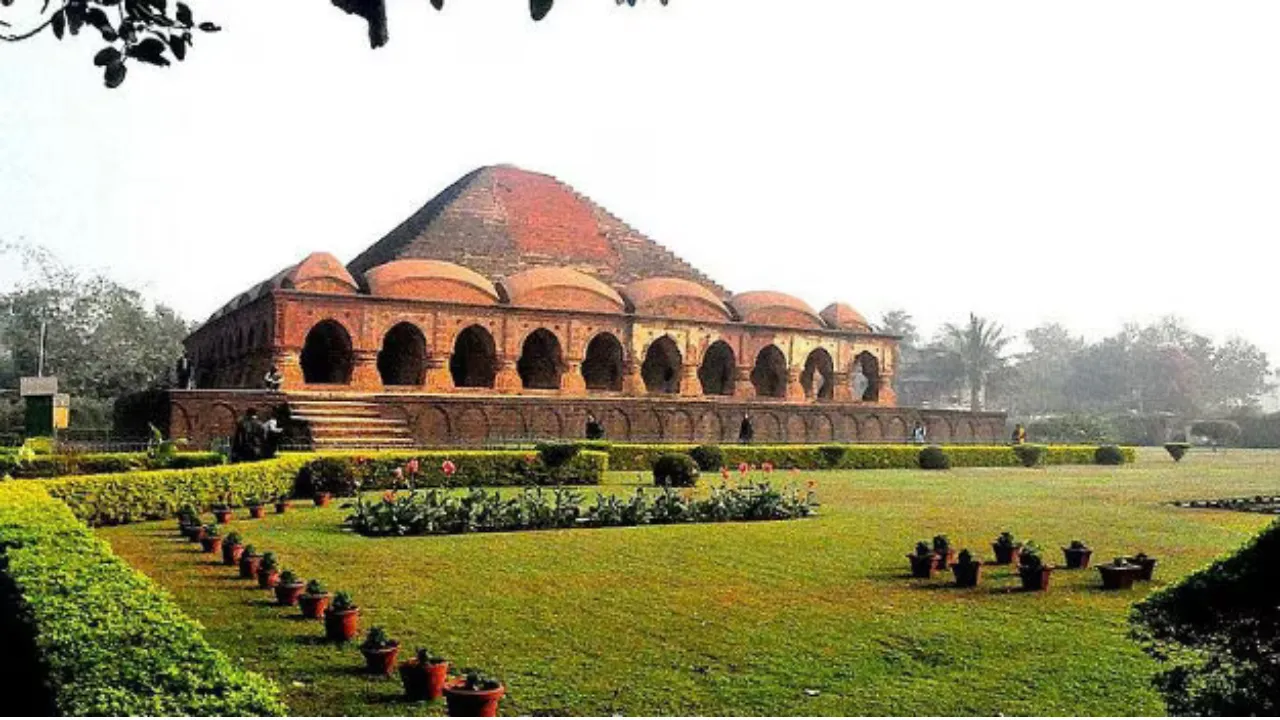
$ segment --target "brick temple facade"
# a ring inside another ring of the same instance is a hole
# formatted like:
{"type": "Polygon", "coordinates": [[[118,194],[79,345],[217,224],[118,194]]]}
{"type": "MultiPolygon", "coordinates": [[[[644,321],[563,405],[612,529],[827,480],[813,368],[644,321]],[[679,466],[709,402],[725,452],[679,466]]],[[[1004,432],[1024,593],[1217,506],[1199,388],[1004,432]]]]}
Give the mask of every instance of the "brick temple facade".
{"type": "Polygon", "coordinates": [[[248,408],[287,408],[306,437],[319,446],[480,444],[537,438],[582,436],[587,411],[595,414],[616,440],[721,441],[735,439],[743,413],[751,413],[759,441],[803,442],[904,440],[916,421],[930,427],[930,441],[993,441],[1003,436],[1003,415],[898,409],[893,388],[898,338],[877,332],[848,304],[832,303],[819,312],[797,298],[772,291],[733,293],[552,177],[504,166],[483,168],[460,179],[346,266],[327,253],[315,253],[245,292],[219,310],[184,342],[196,388],[171,394],[171,433],[201,446],[229,434],[235,418],[248,408]],[[273,366],[284,379],[280,393],[265,392],[262,379],[273,366]]]}

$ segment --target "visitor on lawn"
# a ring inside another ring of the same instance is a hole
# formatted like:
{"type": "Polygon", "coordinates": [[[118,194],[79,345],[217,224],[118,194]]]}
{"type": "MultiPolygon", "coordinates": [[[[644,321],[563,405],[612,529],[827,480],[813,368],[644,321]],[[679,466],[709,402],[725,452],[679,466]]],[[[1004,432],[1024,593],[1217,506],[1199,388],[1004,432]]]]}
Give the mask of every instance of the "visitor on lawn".
{"type": "Polygon", "coordinates": [[[1015,426],[1012,436],[1012,443],[1016,445],[1025,444],[1027,435],[1025,427],[1020,423],[1015,426]]]}
{"type": "Polygon", "coordinates": [[[593,413],[588,412],[586,422],[585,435],[588,440],[599,440],[603,438],[605,434],[604,428],[593,413]]]}
{"type": "Polygon", "coordinates": [[[740,444],[750,444],[754,436],[754,429],[749,414],[745,413],[740,425],[738,440],[740,444]]]}

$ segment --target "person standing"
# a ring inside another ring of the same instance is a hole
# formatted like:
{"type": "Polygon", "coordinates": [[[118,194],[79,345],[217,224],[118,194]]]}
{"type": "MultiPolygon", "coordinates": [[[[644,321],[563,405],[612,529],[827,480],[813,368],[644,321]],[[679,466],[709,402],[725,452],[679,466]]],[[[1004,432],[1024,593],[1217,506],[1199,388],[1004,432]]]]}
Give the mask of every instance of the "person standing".
{"type": "Polygon", "coordinates": [[[585,430],[585,435],[588,440],[599,440],[603,438],[605,434],[604,428],[592,412],[588,412],[587,415],[585,430]]]}
{"type": "Polygon", "coordinates": [[[752,422],[748,413],[744,413],[740,426],[738,440],[740,444],[750,444],[754,436],[754,430],[752,422]]]}
{"type": "Polygon", "coordinates": [[[912,432],[912,441],[917,444],[925,444],[927,436],[927,429],[921,422],[917,421],[914,426],[912,432]]]}
{"type": "Polygon", "coordinates": [[[284,432],[283,428],[279,424],[275,415],[272,415],[266,422],[262,424],[262,446],[261,459],[270,459],[276,457],[279,444],[284,432]]]}
{"type": "Polygon", "coordinates": [[[283,377],[278,367],[273,365],[266,374],[263,381],[265,388],[272,392],[279,392],[283,381],[283,377]]]}
{"type": "Polygon", "coordinates": [[[1027,435],[1024,425],[1018,422],[1015,427],[1012,434],[1012,443],[1016,445],[1025,444],[1027,435]]]}
{"type": "Polygon", "coordinates": [[[189,389],[192,376],[192,369],[190,361],[185,351],[177,361],[176,368],[176,387],[179,389],[189,389]]]}

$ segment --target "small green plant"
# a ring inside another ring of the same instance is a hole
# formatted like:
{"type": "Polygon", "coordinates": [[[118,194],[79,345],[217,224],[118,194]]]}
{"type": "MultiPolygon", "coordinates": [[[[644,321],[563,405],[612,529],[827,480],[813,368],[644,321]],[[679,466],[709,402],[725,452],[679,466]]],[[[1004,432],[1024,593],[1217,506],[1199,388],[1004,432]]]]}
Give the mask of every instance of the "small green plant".
{"type": "Polygon", "coordinates": [[[949,538],[944,534],[935,535],[932,541],[932,548],[934,553],[945,555],[950,549],[949,538]]]}
{"type": "Polygon", "coordinates": [[[1087,550],[1088,548],[1084,542],[1080,540],[1072,540],[1069,545],[1070,550],[1087,550]]]}
{"type": "Polygon", "coordinates": [[[1039,547],[1032,542],[1029,541],[1023,544],[1019,557],[1019,561],[1020,569],[1030,571],[1040,570],[1043,566],[1043,561],[1039,547]]]}
{"type": "Polygon", "coordinates": [[[232,531],[226,537],[223,544],[230,546],[236,546],[242,544],[242,538],[239,533],[232,531]]]}
{"type": "Polygon", "coordinates": [[[1005,548],[1017,547],[1014,535],[1008,531],[1003,531],[998,537],[994,543],[1000,547],[1005,548]]]}
{"type": "Polygon", "coordinates": [[[251,508],[255,507],[259,507],[263,504],[261,498],[255,494],[246,494],[244,501],[246,506],[251,508]]]}
{"type": "Polygon", "coordinates": [[[279,566],[278,558],[275,553],[271,551],[268,551],[263,554],[259,567],[260,572],[269,572],[277,570],[279,566]]]}
{"type": "Polygon", "coordinates": [[[284,569],[280,574],[279,581],[281,585],[291,586],[299,583],[300,581],[299,577],[291,569],[284,569]]]}
{"type": "Polygon", "coordinates": [[[715,472],[725,465],[725,456],[723,451],[718,445],[704,444],[693,448],[688,453],[702,472],[715,472]]]}
{"type": "Polygon", "coordinates": [[[256,557],[258,554],[254,545],[252,544],[247,544],[244,548],[242,552],[242,557],[256,557]]]}
{"type": "Polygon", "coordinates": [[[184,504],[178,513],[178,517],[181,524],[187,526],[193,526],[199,524],[199,511],[192,505],[184,504]]]}
{"type": "Polygon", "coordinates": [[[1118,446],[1114,445],[1102,445],[1097,448],[1094,453],[1095,464],[1116,466],[1124,463],[1124,455],[1118,446]]]}
{"type": "Polygon", "coordinates": [[[655,460],[653,466],[653,478],[655,485],[669,487],[691,487],[696,484],[699,474],[698,466],[690,456],[682,453],[665,453],[655,460]]]}
{"type": "Polygon", "coordinates": [[[446,661],[443,656],[433,653],[427,649],[421,648],[417,648],[415,656],[416,662],[420,665],[438,665],[446,661]]]}
{"type": "Polygon", "coordinates": [[[1113,559],[1112,567],[1121,568],[1137,567],[1135,563],[1131,562],[1131,558],[1123,556],[1118,556],[1113,559]]]}
{"type": "Polygon", "coordinates": [[[346,591],[338,591],[334,596],[330,609],[336,612],[340,612],[355,609],[356,605],[351,594],[346,591]]]}
{"type": "Polygon", "coordinates": [[[1013,446],[1013,451],[1023,466],[1028,468],[1040,465],[1043,461],[1046,451],[1045,446],[1036,444],[1018,444],[1013,446]]]}
{"type": "Polygon", "coordinates": [[[961,565],[969,565],[973,563],[973,557],[971,552],[967,548],[960,551],[957,556],[957,562],[961,565]]]}
{"type": "Polygon", "coordinates": [[[465,669],[461,671],[461,677],[457,687],[469,691],[484,691],[495,690],[502,687],[501,681],[481,671],[474,669],[465,669]]]}
{"type": "Polygon", "coordinates": [[[947,470],[951,468],[951,460],[949,455],[938,446],[928,446],[921,450],[918,457],[918,461],[921,469],[930,470],[947,470]]]}
{"type": "Polygon", "coordinates": [[[360,647],[366,650],[380,650],[387,649],[398,646],[399,642],[391,638],[381,626],[374,626],[369,629],[365,638],[360,647]]]}
{"type": "Polygon", "coordinates": [[[326,594],[327,590],[323,583],[317,579],[312,579],[307,582],[305,590],[305,594],[313,596],[318,596],[326,594]]]}
{"type": "Polygon", "coordinates": [[[917,543],[915,547],[915,555],[918,557],[924,557],[933,554],[933,550],[928,542],[922,540],[917,543]]]}
{"type": "Polygon", "coordinates": [[[214,539],[220,536],[219,530],[215,524],[209,524],[204,526],[204,537],[210,539],[214,539]]]}

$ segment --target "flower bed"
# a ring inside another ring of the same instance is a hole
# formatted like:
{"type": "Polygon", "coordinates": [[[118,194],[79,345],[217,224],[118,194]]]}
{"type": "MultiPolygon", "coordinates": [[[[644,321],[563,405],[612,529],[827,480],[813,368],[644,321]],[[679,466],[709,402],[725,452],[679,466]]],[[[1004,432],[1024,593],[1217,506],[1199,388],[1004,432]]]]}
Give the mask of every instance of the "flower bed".
{"type": "Polygon", "coordinates": [[[34,640],[35,660],[44,668],[55,709],[62,715],[125,715],[172,716],[213,715],[282,715],[285,711],[276,687],[262,676],[238,668],[203,639],[200,626],[181,612],[165,592],[120,559],[59,501],[46,492],[47,483],[15,481],[0,486],[0,572],[9,595],[2,600],[34,640]]]}
{"type": "Polygon", "coordinates": [[[549,463],[541,452],[510,450],[472,450],[468,451],[393,451],[360,453],[326,454],[307,463],[299,475],[297,494],[309,497],[317,487],[339,496],[353,494],[357,483],[361,490],[398,488],[405,478],[405,468],[415,467],[410,478],[416,487],[520,486],[539,485],[598,485],[609,468],[609,455],[599,451],[582,450],[549,463]],[[336,486],[331,487],[318,478],[323,475],[336,479],[336,486]]]}
{"type": "Polygon", "coordinates": [[[43,478],[143,471],[162,469],[178,469],[213,466],[222,464],[224,459],[221,454],[210,452],[188,452],[178,453],[164,460],[154,458],[143,452],[131,453],[95,453],[76,455],[38,455],[21,459],[18,454],[0,454],[0,478],[6,475],[16,478],[43,478]]]}

